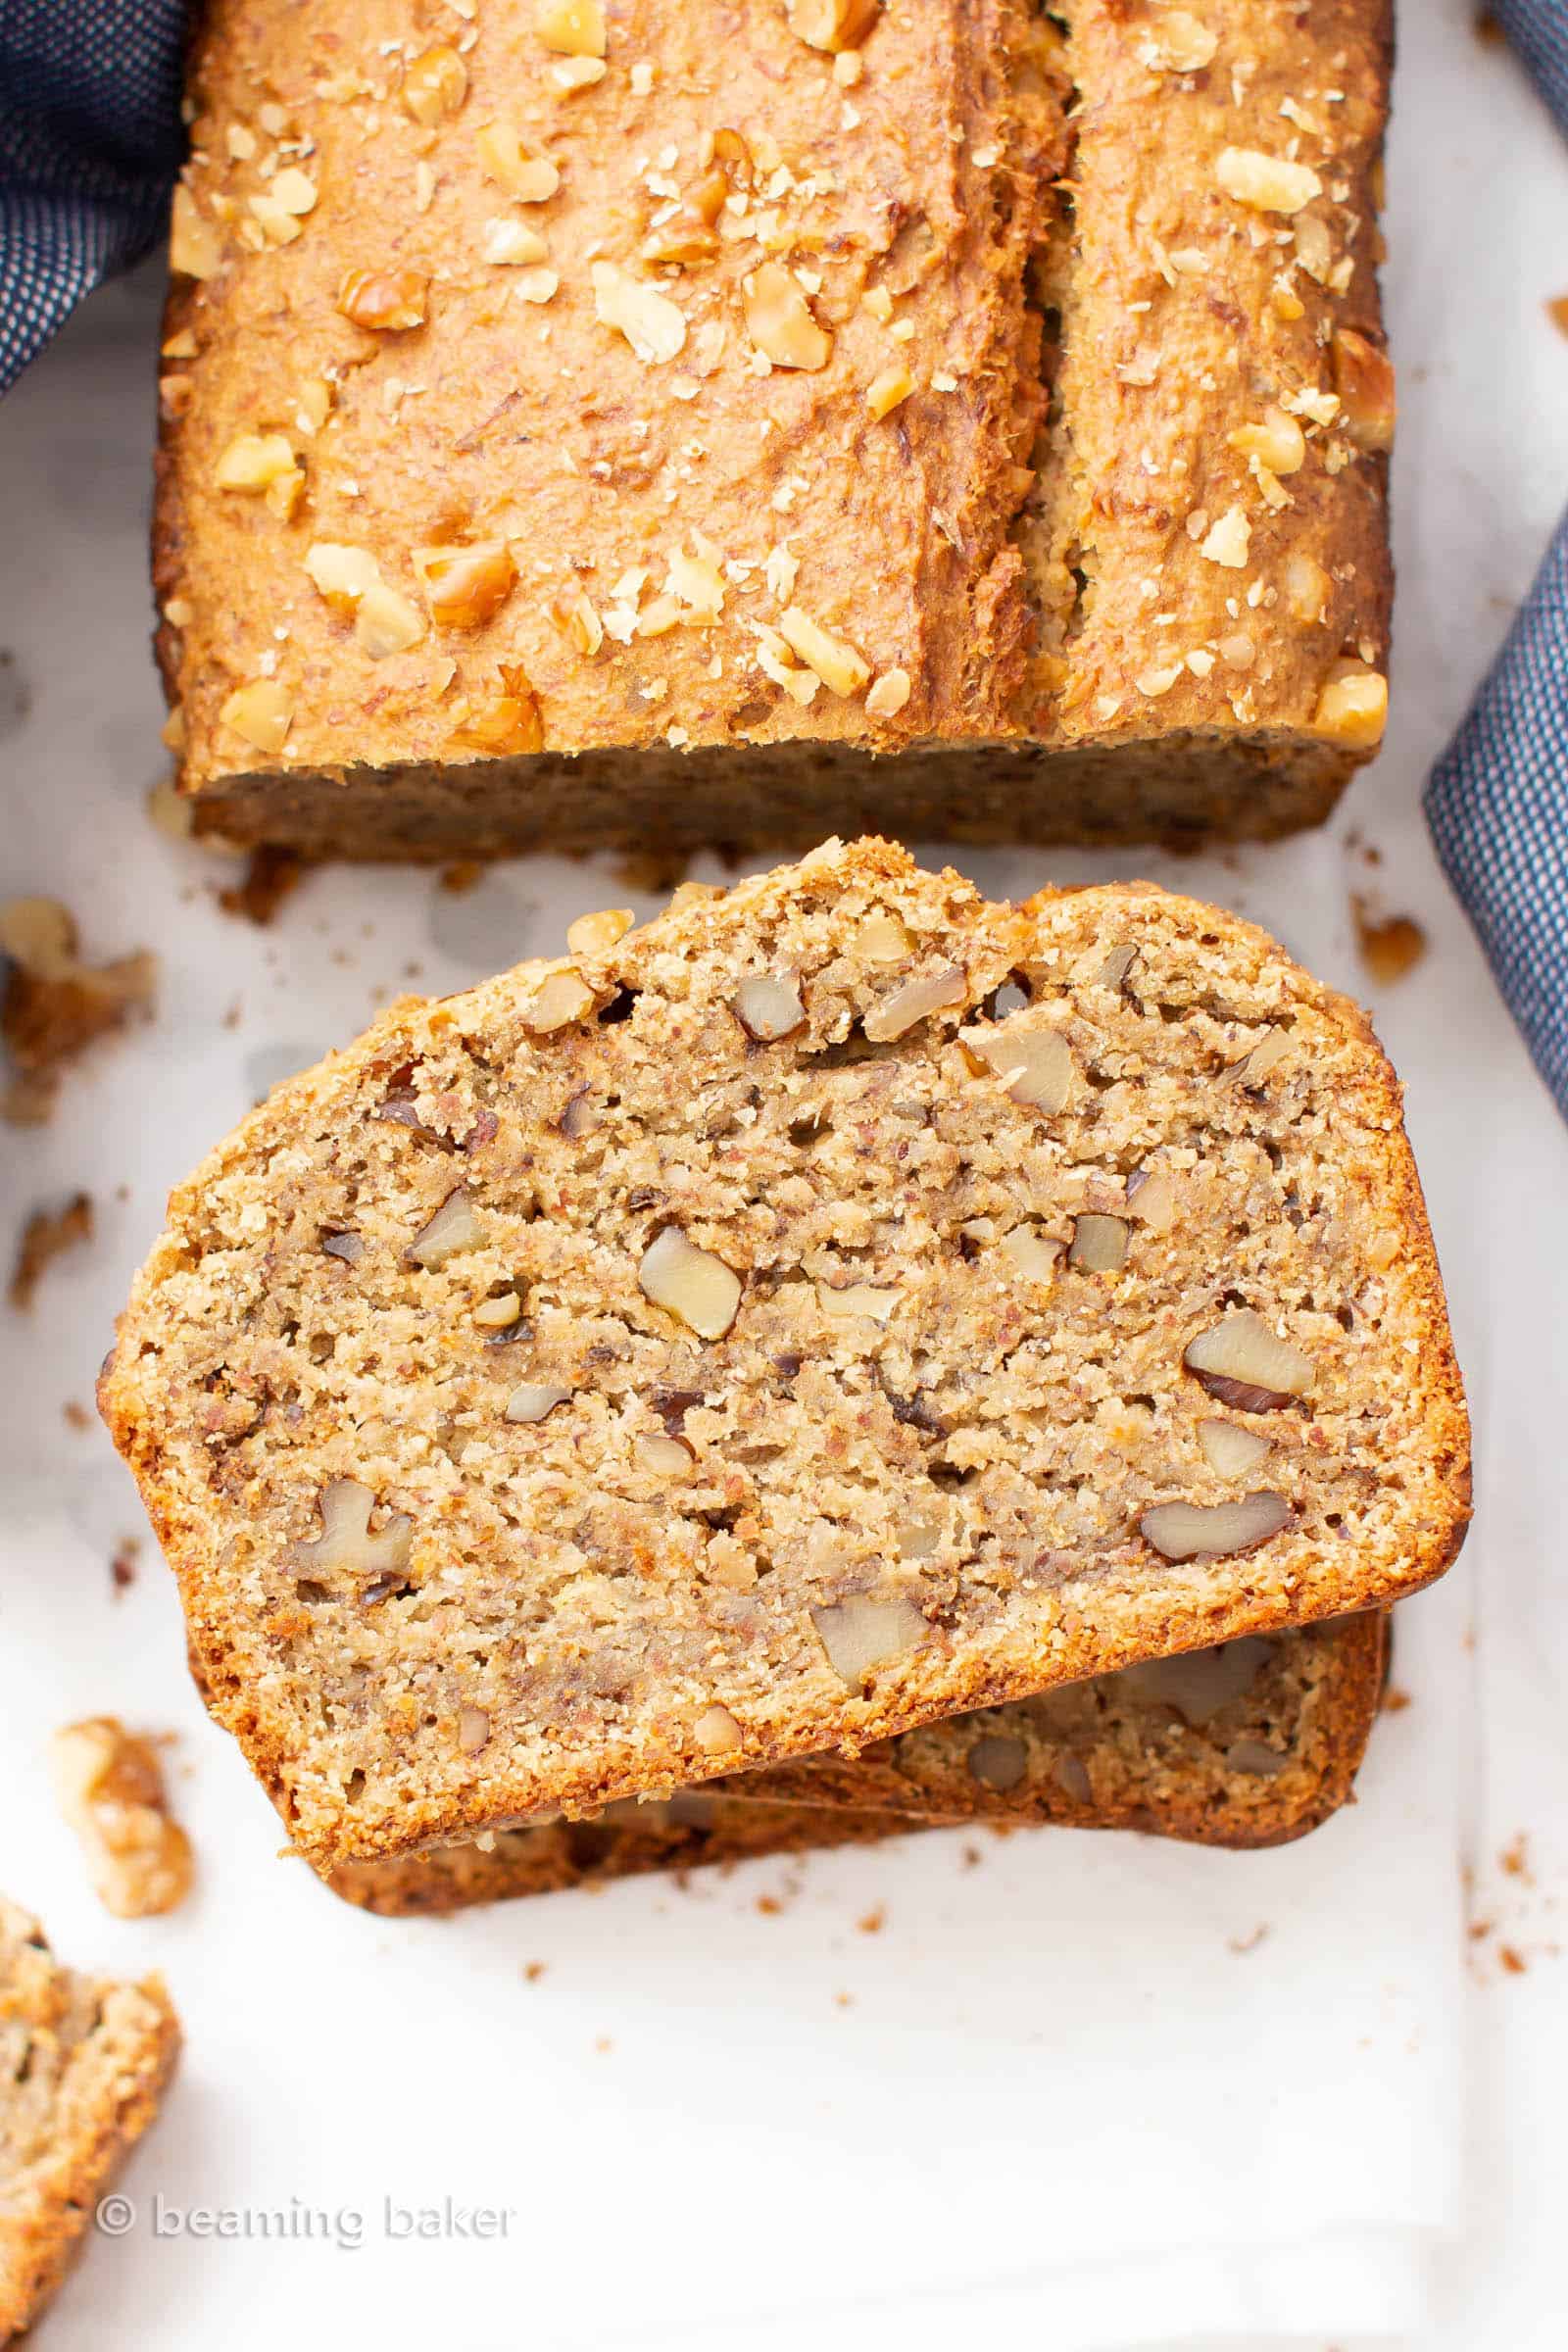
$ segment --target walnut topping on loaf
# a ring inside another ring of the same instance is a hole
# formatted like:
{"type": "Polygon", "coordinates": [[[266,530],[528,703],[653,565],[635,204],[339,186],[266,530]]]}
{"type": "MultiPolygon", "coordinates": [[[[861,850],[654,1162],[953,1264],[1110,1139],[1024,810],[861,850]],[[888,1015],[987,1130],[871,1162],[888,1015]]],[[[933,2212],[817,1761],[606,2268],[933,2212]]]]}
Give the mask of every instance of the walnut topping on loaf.
{"type": "Polygon", "coordinates": [[[1388,1600],[1442,1570],[1466,1518],[1467,1433],[1430,1242],[1388,1067],[1359,1015],[1234,917],[1147,888],[1106,888],[990,907],[955,874],[923,875],[890,846],[865,842],[687,903],[572,959],[573,1004],[546,1025],[536,1007],[562,967],[528,966],[444,1004],[394,1006],[349,1053],[278,1089],[184,1189],[135,1292],[101,1395],[178,1575],[206,1683],[313,1860],[368,1856],[876,1737],[1133,1661],[1388,1600]],[[750,980],[785,978],[804,1017],[758,1022],[750,980]],[[1215,1458],[1214,1421],[1266,1441],[1257,1464],[1215,1458]]]}
{"type": "Polygon", "coordinates": [[[192,154],[175,203],[157,564],[163,666],[184,721],[184,782],[213,827],[373,856],[551,839],[763,838],[813,836],[849,808],[972,833],[1269,831],[1311,819],[1381,732],[1375,691],[1335,692],[1341,662],[1383,681],[1389,586],[1382,513],[1394,389],[1378,324],[1372,194],[1388,65],[1384,0],[1281,15],[1267,0],[1074,0],[1061,24],[1022,1],[739,0],[715,43],[708,12],[662,0],[522,12],[481,6],[434,46],[387,0],[364,0],[351,60],[329,0],[215,0],[194,54],[192,154]],[[872,765],[868,755],[911,747],[919,769],[872,765]],[[321,550],[359,584],[322,591],[321,550]],[[644,756],[612,794],[615,752],[644,756]]]}

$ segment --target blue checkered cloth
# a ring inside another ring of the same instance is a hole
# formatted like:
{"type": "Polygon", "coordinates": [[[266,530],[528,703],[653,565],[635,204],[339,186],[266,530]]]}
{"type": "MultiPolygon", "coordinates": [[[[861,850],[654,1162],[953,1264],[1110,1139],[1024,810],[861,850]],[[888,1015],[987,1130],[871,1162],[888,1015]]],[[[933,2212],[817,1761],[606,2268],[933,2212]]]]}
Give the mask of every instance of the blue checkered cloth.
{"type": "MultiPolygon", "coordinates": [[[[1566,517],[1500,653],[1457,736],[1432,773],[1424,805],[1439,858],[1475,927],[1539,1069],[1563,1112],[1568,1116],[1568,524],[1566,517]]],[[[1494,0],[1494,12],[1530,69],[1560,126],[1568,134],[1568,0],[1494,0]]]]}
{"type": "Polygon", "coordinates": [[[0,392],[7,388],[89,290],[150,249],[164,228],[172,185],[184,149],[179,105],[186,0],[0,0],[0,392]]]}

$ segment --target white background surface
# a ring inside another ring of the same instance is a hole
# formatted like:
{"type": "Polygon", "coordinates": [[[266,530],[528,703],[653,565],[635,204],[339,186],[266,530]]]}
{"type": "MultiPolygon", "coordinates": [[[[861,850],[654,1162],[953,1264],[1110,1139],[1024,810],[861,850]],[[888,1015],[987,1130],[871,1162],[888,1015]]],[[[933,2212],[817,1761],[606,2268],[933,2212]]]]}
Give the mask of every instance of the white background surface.
{"type": "Polygon", "coordinates": [[[143,559],[156,287],[147,282],[101,296],[0,410],[0,640],[18,659],[0,677],[0,890],[63,896],[99,956],[151,944],[164,959],[158,1023],[71,1078],[49,1129],[0,1133],[0,1230],[81,1185],[97,1199],[97,1239],[48,1277],[30,1318],[1,1311],[0,1885],[40,1913],[67,1957],[169,1978],[189,2029],[179,2086],[123,2183],[141,2213],[122,2244],[95,2246],[50,2321],[52,2346],[273,2347],[281,2316],[306,2341],[489,2346],[928,2345],[1006,2325],[1052,2350],[1167,2341],[1517,2352],[1563,2341],[1556,2259],[1568,2079],[1559,1899],[1568,1878],[1568,1610],[1561,1597],[1568,1146],[1426,847],[1417,793],[1522,593],[1568,490],[1568,349],[1542,308],[1568,285],[1568,159],[1506,54],[1474,41],[1469,0],[1409,0],[1390,176],[1389,310],[1401,371],[1396,720],[1387,753],[1325,835],[1284,850],[1194,860],[963,858],[992,886],[1143,871],[1230,902],[1372,1005],[1403,1076],[1477,1418],[1479,1522],[1459,1571],[1401,1616],[1396,1678],[1413,1703],[1380,1725],[1356,1807],[1299,1847],[1251,1857],[1195,1853],[1128,1838],[927,1836],[881,1849],[398,1926],[348,1912],[276,1853],[276,1821],[185,1681],[172,1589],[146,1542],[134,1587],[116,1597],[107,1562],[141,1514],[102,1434],[71,1429],[168,1188],[267,1084],[350,1033],[397,987],[448,988],[557,942],[570,914],[628,895],[610,872],[534,862],[499,870],[465,898],[411,874],[316,876],[266,933],[216,908],[227,865],[153,832],[141,802],[162,771],[143,559]],[[173,1786],[202,1862],[198,1896],[171,1921],[121,1926],[99,1910],[49,1798],[42,1748],[58,1723],[98,1710],[178,1734],[173,1786]],[[172,2241],[152,2234],[155,2196],[170,2204],[361,2213],[363,2244],[172,2241]],[[1406,981],[1377,993],[1356,961],[1350,889],[1422,922],[1432,951],[1406,981]],[[391,2241],[383,2211],[452,2199],[512,2212],[495,2243],[391,2241]],[[1500,1866],[1525,1832],[1528,1872],[1500,1866]]]}

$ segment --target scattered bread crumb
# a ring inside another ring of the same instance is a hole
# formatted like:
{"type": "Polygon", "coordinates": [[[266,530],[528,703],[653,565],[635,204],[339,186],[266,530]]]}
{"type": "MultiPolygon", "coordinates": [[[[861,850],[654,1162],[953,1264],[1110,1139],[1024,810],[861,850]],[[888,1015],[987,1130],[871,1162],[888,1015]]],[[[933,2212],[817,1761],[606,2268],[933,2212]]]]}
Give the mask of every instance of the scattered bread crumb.
{"type": "Polygon", "coordinates": [[[1228,1949],[1234,1954],[1244,1955],[1258,1947],[1268,1936],[1270,1930],[1268,1923],[1261,1923],[1246,1936],[1227,1938],[1228,1949]]]}
{"type": "Polygon", "coordinates": [[[1413,1703],[1410,1694],[1400,1688],[1390,1686],[1385,1692],[1382,1701],[1382,1711],[1389,1714],[1395,1714],[1403,1711],[1413,1703]]]}
{"type": "Polygon", "coordinates": [[[1503,1970],[1510,1975],[1522,1975],[1527,1973],[1528,1964],[1516,1947],[1510,1944],[1501,1944],[1498,1949],[1498,1959],[1503,1970]]]}
{"type": "Polygon", "coordinates": [[[140,1547],[138,1539],[129,1537],[122,1540],[111,1558],[110,1569],[113,1588],[118,1592],[127,1589],[134,1583],[136,1575],[136,1563],[140,1547]]]}
{"type": "Polygon", "coordinates": [[[1564,336],[1568,336],[1568,293],[1548,299],[1544,306],[1547,315],[1552,323],[1564,336]]]}
{"type": "Polygon", "coordinates": [[[270,925],[287,899],[294,893],[307,872],[308,861],[294,853],[278,847],[262,846],[251,853],[239,883],[219,889],[218,902],[224,912],[243,918],[262,928],[270,925]]]}
{"type": "Polygon", "coordinates": [[[886,1922],[886,1910],[884,1905],[877,1905],[856,1922],[859,1933],[870,1935],[880,1934],[886,1922]]]}
{"type": "Polygon", "coordinates": [[[442,869],[439,880],[442,891],[451,895],[464,895],[472,889],[482,878],[486,869],[482,861],[474,859],[455,861],[442,869]]]}
{"type": "Polygon", "coordinates": [[[82,1843],[95,1892],[116,1917],[130,1919],[169,1912],[185,1897],[193,1878],[193,1857],[188,1838],[170,1814],[161,1764],[152,1741],[127,1732],[118,1718],[106,1716],[77,1722],[57,1732],[51,1744],[56,1793],[64,1816],[82,1843]]]}
{"type": "Polygon", "coordinates": [[[1500,1853],[1498,1859],[1500,1868],[1505,1874],[1520,1879],[1528,1886],[1534,1886],[1534,1878],[1529,1866],[1527,1837],[1521,1831],[1500,1853]]]}
{"type": "Polygon", "coordinates": [[[35,1210],[27,1220],[20,1238],[8,1295],[12,1307],[23,1312],[30,1309],[39,1281],[56,1258],[90,1241],[93,1230],[93,1204],[89,1195],[78,1191],[61,1210],[35,1210]]]}
{"type": "Polygon", "coordinates": [[[524,1964],[522,1972],[525,1982],[536,1983],[545,1975],[548,1964],[535,1960],[524,1964]]]}
{"type": "Polygon", "coordinates": [[[1361,958],[1372,978],[1381,985],[1390,985],[1401,979],[1421,960],[1427,950],[1426,934],[1411,916],[1374,917],[1367,900],[1359,894],[1352,894],[1351,904],[1361,958]]]}
{"type": "Polygon", "coordinates": [[[760,1914],[770,1917],[780,1915],[784,1906],[778,1898],[769,1894],[763,1894],[757,1898],[755,1907],[760,1914]]]}
{"type": "Polygon", "coordinates": [[[93,1415],[77,1399],[67,1399],[62,1406],[62,1416],[69,1427],[77,1432],[85,1432],[93,1427],[93,1415]]]}

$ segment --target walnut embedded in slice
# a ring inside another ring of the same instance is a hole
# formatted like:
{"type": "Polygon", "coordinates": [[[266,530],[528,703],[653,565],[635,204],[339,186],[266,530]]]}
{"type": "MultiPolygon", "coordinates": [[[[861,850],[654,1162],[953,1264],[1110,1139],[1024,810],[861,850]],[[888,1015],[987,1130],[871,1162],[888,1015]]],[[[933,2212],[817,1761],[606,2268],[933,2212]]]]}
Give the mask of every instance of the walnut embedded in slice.
{"type": "Polygon", "coordinates": [[[1017,1271],[1029,1280],[1044,1285],[1054,1284],[1065,1248],[1061,1242],[1043,1235],[1034,1226],[1024,1225],[1012,1229],[1002,1237],[999,1248],[1017,1271]]]}
{"type": "Polygon", "coordinates": [[[862,1024],[866,1038],[874,1043],[894,1042],[922,1020],[939,1011],[962,1004],[967,997],[966,977],[960,967],[952,966],[912,979],[897,989],[867,1013],[862,1024]]]}
{"type": "Polygon", "coordinates": [[[1142,1698],[1171,1706],[1191,1727],[1200,1728],[1251,1688],[1276,1647],[1267,1638],[1248,1637],[1230,1642],[1157,1660],[1143,1661],[1122,1671],[1118,1685],[1142,1698]]]}
{"type": "Polygon", "coordinates": [[[1070,1264],[1080,1270],[1101,1273],[1120,1272],[1125,1264],[1129,1236],[1126,1221],[1113,1215],[1083,1214],[1074,1219],[1074,1233],[1068,1255],[1070,1264]]]}
{"type": "Polygon", "coordinates": [[[1014,1020],[995,1029],[972,1027],[959,1032],[959,1042],[971,1055],[998,1076],[1011,1100],[1052,1116],[1065,1109],[1071,1091],[1074,1065],[1070,1047],[1058,1032],[1038,1022],[1028,1026],[1014,1020]]]}
{"type": "Polygon", "coordinates": [[[413,1520],[405,1513],[392,1514],[373,1535],[368,1524],[377,1499],[372,1493],[355,1480],[337,1479],[328,1484],[319,1496],[321,1534],[295,1544],[290,1559],[309,1582],[323,1584],[340,1574],[364,1579],[368,1584],[401,1574],[408,1567],[413,1542],[413,1520]]]}
{"type": "Polygon", "coordinates": [[[570,1400],[571,1390],[555,1385],[522,1383],[515,1387],[508,1397],[504,1417],[508,1422],[515,1424],[536,1424],[544,1421],[560,1405],[570,1400]]]}
{"type": "Polygon", "coordinates": [[[742,979],[736,990],[732,1008],[745,1031],[754,1041],[769,1043],[785,1038],[804,1026],[807,1015],[794,981],[769,974],[754,974],[742,979]]]}
{"type": "Polygon", "coordinates": [[[70,1725],[56,1735],[51,1746],[55,1785],[62,1810],[83,1845],[96,1894],[116,1917],[131,1919],[169,1912],[184,1898],[194,1874],[189,1838],[169,1814],[162,1768],[152,1743],[129,1733],[115,1717],[99,1717],[70,1725]]]}
{"type": "Polygon", "coordinates": [[[1238,1424],[1217,1420],[1207,1420],[1198,1425],[1198,1443],[1209,1467],[1218,1477],[1230,1480],[1250,1475],[1272,1450],[1271,1442],[1266,1438],[1238,1424]]]}
{"type": "Polygon", "coordinates": [[[1028,1751],[1023,1740],[1005,1735],[987,1735],[975,1742],[968,1752],[966,1763],[969,1774],[986,1786],[999,1791],[1005,1791],[1018,1786],[1027,1773],[1028,1751]]]}
{"type": "Polygon", "coordinates": [[[481,1248],[484,1237],[468,1194],[462,1188],[456,1189],[415,1237],[406,1253],[409,1259],[428,1271],[438,1270],[454,1255],[481,1248]]]}
{"type": "Polygon", "coordinates": [[[665,1226],[643,1254],[638,1273],[639,1286],[652,1302],[673,1313],[703,1338],[713,1342],[723,1337],[734,1322],[742,1293],[742,1281],[722,1259],[691,1243],[677,1226],[665,1226]]]}
{"type": "Polygon", "coordinates": [[[931,1628],[919,1610],[902,1596],[856,1595],[838,1604],[812,1608],[810,1613],[830,1664],[849,1689],[858,1690],[876,1668],[905,1658],[927,1640],[931,1628]]]}
{"type": "Polygon", "coordinates": [[[1238,1410],[1259,1412],[1284,1408],[1310,1392],[1317,1373],[1312,1358],[1274,1332],[1256,1311],[1247,1308],[1230,1311],[1219,1324],[1189,1343],[1182,1361],[1218,1400],[1238,1410]]]}
{"type": "Polygon", "coordinates": [[[725,1706],[714,1704],[704,1711],[694,1726],[694,1736],[699,1746],[710,1754],[726,1753],[739,1748],[744,1740],[741,1726],[725,1706]]]}
{"type": "Polygon", "coordinates": [[[1166,1502],[1145,1510],[1139,1522],[1140,1533],[1165,1559],[1178,1562],[1238,1554],[1269,1540],[1286,1526],[1292,1515],[1289,1502],[1281,1494],[1258,1491],[1233,1502],[1203,1506],[1182,1501],[1166,1502]]]}

